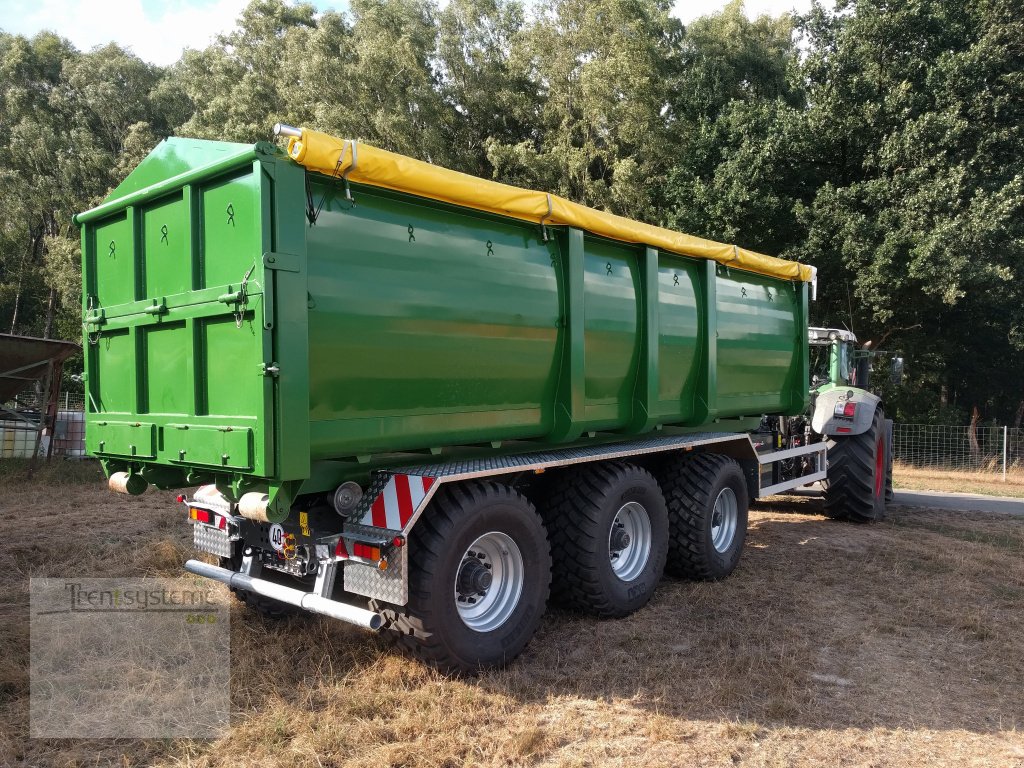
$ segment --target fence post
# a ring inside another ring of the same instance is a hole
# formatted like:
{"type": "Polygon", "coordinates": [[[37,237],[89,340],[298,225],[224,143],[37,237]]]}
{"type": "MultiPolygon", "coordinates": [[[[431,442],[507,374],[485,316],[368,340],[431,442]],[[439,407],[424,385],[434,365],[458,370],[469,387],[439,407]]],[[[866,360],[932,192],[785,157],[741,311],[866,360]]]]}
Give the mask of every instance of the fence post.
{"type": "Polygon", "coordinates": [[[1005,483],[1007,479],[1007,460],[1008,452],[1007,448],[1008,444],[1008,427],[1004,425],[1003,436],[1002,468],[1002,481],[1005,483]]]}

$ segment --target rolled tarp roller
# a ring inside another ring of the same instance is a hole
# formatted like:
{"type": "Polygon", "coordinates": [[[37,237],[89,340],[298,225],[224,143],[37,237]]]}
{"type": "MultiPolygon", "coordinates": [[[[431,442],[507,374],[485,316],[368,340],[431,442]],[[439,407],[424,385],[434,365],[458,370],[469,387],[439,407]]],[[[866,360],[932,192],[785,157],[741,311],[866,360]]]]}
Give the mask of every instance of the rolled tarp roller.
{"type": "Polygon", "coordinates": [[[680,255],[712,260],[727,266],[779,278],[809,282],[813,279],[812,266],[757,253],[731,244],[725,244],[666,229],[581,205],[552,194],[519,188],[444,168],[352,140],[341,139],[313,130],[278,124],[274,133],[288,137],[287,152],[291,158],[311,171],[495,214],[550,225],[570,226],[619,241],[647,245],[680,255]]]}

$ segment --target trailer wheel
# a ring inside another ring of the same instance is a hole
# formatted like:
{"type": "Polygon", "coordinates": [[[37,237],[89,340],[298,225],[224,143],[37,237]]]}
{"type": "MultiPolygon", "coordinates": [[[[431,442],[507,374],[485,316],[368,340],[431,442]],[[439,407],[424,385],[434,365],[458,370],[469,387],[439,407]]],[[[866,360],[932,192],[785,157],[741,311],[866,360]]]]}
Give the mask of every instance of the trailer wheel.
{"type": "Polygon", "coordinates": [[[399,643],[414,655],[446,672],[471,673],[508,663],[522,651],[536,631],[545,609],[550,583],[551,562],[549,546],[542,521],[530,503],[512,488],[492,482],[457,484],[443,488],[412,532],[409,542],[409,604],[404,608],[389,607],[383,610],[387,627],[398,635],[399,643]]]}
{"type": "Polygon", "coordinates": [[[559,603],[602,617],[622,617],[634,612],[649,601],[663,574],[668,543],[668,518],[663,495],[653,476],[645,470],[629,464],[601,462],[564,475],[558,488],[551,494],[543,512],[550,534],[554,556],[552,592],[559,603]]]}
{"type": "Polygon", "coordinates": [[[846,437],[833,437],[827,453],[828,467],[828,481],[825,493],[824,510],[826,515],[835,519],[864,523],[880,520],[884,517],[887,487],[888,463],[888,438],[883,410],[879,406],[875,412],[871,426],[866,432],[846,437]]]}
{"type": "Polygon", "coordinates": [[[733,458],[712,454],[695,454],[686,456],[674,455],[660,467],[659,478],[667,500],[670,528],[669,551],[666,569],[671,575],[698,580],[720,580],[731,574],[738,564],[745,540],[748,516],[748,491],[745,476],[740,466],[733,458]]]}

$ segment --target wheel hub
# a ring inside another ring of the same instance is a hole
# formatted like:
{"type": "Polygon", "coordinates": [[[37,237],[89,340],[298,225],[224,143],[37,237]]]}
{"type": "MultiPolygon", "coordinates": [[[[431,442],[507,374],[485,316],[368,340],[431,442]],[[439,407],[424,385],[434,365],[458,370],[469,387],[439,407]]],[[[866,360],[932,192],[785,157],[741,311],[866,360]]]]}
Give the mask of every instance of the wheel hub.
{"type": "Polygon", "coordinates": [[[613,520],[609,534],[608,542],[609,560],[614,574],[625,583],[637,579],[646,567],[652,547],[652,538],[650,518],[644,506],[636,501],[629,501],[621,507],[613,520]]]}
{"type": "Polygon", "coordinates": [[[460,618],[467,627],[478,632],[489,632],[504,624],[514,613],[522,593],[525,579],[525,566],[522,554],[514,540],[502,531],[492,531],[477,538],[464,553],[453,581],[453,598],[460,618]]]}
{"type": "Polygon", "coordinates": [[[457,582],[459,593],[464,596],[484,595],[493,582],[493,577],[488,567],[480,560],[471,556],[461,566],[457,582]]]}
{"type": "Polygon", "coordinates": [[[738,527],[739,511],[738,500],[732,488],[727,487],[722,489],[715,501],[711,516],[711,532],[712,545],[717,552],[724,554],[730,549],[735,538],[738,527]]]}
{"type": "Polygon", "coordinates": [[[620,552],[629,545],[631,538],[621,525],[616,525],[612,531],[610,545],[611,552],[620,552]]]}

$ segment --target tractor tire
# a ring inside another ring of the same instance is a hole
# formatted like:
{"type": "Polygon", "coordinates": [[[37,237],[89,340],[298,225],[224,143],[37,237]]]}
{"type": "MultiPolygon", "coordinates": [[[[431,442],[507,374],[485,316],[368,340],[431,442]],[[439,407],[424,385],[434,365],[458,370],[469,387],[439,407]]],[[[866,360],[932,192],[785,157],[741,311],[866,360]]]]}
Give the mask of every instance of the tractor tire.
{"type": "Polygon", "coordinates": [[[668,558],[666,571],[672,575],[693,580],[714,581],[724,579],[734,571],[739,562],[745,540],[748,516],[748,490],[745,477],[739,463],[725,455],[699,454],[674,454],[661,464],[657,473],[667,501],[670,531],[668,558]]]}
{"type": "Polygon", "coordinates": [[[894,445],[894,422],[890,419],[885,419],[886,435],[886,475],[885,498],[886,504],[891,503],[894,499],[893,473],[894,445]]]}
{"type": "Polygon", "coordinates": [[[542,520],[527,499],[507,486],[492,482],[472,482],[443,487],[409,538],[409,603],[403,607],[381,605],[386,627],[407,652],[446,673],[471,674],[508,663],[524,649],[537,630],[546,607],[551,577],[550,549],[542,520]]]}
{"type": "Polygon", "coordinates": [[[828,467],[827,471],[828,481],[825,491],[824,514],[834,519],[862,523],[878,521],[884,517],[888,480],[888,440],[883,410],[879,406],[875,412],[871,426],[865,433],[843,437],[832,437],[827,454],[828,467]]]}
{"type": "Polygon", "coordinates": [[[649,601],[663,574],[668,544],[668,518],[664,497],[654,477],[644,469],[626,463],[600,462],[563,474],[541,511],[549,532],[552,548],[557,555],[553,566],[552,597],[558,604],[602,618],[623,617],[635,612],[649,601]]]}

